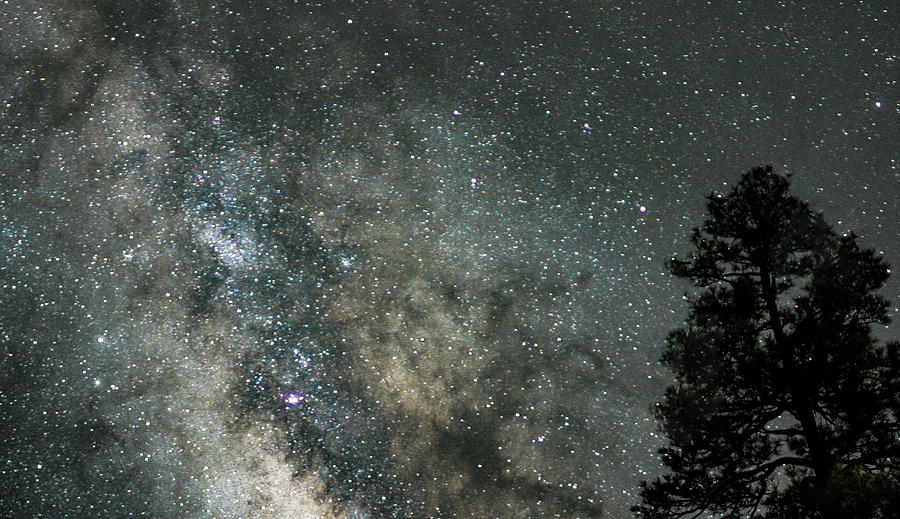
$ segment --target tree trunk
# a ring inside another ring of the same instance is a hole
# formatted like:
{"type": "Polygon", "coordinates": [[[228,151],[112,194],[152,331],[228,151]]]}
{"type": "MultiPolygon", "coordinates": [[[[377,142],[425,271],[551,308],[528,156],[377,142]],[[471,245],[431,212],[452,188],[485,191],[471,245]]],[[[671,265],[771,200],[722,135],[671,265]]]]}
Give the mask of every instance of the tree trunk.
{"type": "MultiPolygon", "coordinates": [[[[784,367],[783,380],[790,394],[791,401],[787,406],[799,421],[809,450],[809,454],[814,473],[816,492],[824,494],[833,468],[832,456],[827,449],[815,418],[814,409],[815,402],[814,391],[804,386],[805,378],[798,367],[784,332],[777,305],[777,295],[775,291],[775,280],[766,267],[760,268],[764,302],[768,313],[777,349],[781,356],[784,367]]],[[[827,518],[830,511],[823,510],[827,518]]]]}

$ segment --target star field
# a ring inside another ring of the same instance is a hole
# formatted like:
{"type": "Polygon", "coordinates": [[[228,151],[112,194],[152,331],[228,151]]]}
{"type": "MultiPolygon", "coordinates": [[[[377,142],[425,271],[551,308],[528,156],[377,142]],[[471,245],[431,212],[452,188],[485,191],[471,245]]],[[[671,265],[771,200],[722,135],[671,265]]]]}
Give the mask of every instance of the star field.
{"type": "MultiPolygon", "coordinates": [[[[686,287],[664,271],[663,260],[685,250],[690,228],[700,223],[704,195],[729,188],[746,169],[765,162],[793,175],[794,192],[823,212],[839,232],[852,229],[896,266],[900,256],[898,144],[897,16],[890,2],[484,2],[4,1],[0,3],[0,484],[0,516],[269,518],[628,517],[640,481],[662,470],[655,452],[663,443],[649,408],[671,379],[657,362],[664,335],[684,318],[686,287]]],[[[885,289],[896,321],[900,288],[895,275],[885,289]]],[[[876,333],[896,337],[897,323],[876,333]]]]}

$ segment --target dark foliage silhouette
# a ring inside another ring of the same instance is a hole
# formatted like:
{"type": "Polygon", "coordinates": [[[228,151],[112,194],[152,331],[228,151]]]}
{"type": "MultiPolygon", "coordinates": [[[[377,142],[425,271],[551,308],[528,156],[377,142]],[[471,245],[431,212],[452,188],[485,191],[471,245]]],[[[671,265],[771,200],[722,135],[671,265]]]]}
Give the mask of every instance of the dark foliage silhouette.
{"type": "Polygon", "coordinates": [[[877,292],[891,273],[883,258],[858,245],[856,234],[838,235],[825,223],[823,217],[789,192],[789,178],[767,166],[751,169],[727,195],[709,195],[707,219],[692,233],[688,258],[670,260],[667,266],[674,275],[692,280],[700,290],[687,298],[691,309],[685,323],[668,335],[662,358],[677,379],[654,409],[669,443],[660,452],[668,473],[641,485],[642,503],[632,509],[641,518],[719,517],[814,518],[891,517],[900,506],[900,431],[896,420],[900,409],[900,346],[895,341],[882,346],[871,334],[871,325],[888,323],[889,302],[877,292]]]}

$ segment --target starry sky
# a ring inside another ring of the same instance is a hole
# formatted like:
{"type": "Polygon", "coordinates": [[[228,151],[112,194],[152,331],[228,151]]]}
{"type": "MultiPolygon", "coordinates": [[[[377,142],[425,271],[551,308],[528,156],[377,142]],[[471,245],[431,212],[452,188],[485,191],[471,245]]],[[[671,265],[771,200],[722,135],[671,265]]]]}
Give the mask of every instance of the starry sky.
{"type": "MultiPolygon", "coordinates": [[[[671,378],[657,362],[665,333],[684,319],[687,284],[666,274],[662,261],[687,249],[686,237],[702,217],[705,194],[727,190],[745,170],[765,162],[793,175],[794,193],[815,205],[840,232],[852,229],[896,266],[900,260],[897,14],[890,2],[389,1],[2,0],[0,8],[0,481],[2,517],[383,518],[627,517],[639,480],[658,475],[661,439],[649,409],[671,378]]],[[[895,275],[885,288],[896,321],[900,286],[895,275]]],[[[875,333],[897,337],[897,323],[875,333]]]]}

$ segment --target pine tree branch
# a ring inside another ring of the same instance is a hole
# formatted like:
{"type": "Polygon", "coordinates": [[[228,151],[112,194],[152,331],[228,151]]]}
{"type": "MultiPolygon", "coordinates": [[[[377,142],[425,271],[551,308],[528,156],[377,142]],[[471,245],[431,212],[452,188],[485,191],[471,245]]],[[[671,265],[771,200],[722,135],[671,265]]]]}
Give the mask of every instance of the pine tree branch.
{"type": "Polygon", "coordinates": [[[763,499],[767,495],[765,486],[759,493],[759,495],[757,496],[752,509],[749,516],[752,519],[755,515],[763,499]]]}
{"type": "Polygon", "coordinates": [[[809,468],[813,468],[813,463],[808,459],[803,457],[787,456],[783,456],[762,464],[752,469],[740,472],[736,472],[734,475],[742,480],[760,473],[765,473],[762,478],[754,477],[751,479],[765,479],[772,473],[779,468],[786,465],[801,466],[809,468]]]}
{"type": "Polygon", "coordinates": [[[783,429],[766,429],[765,432],[767,434],[774,435],[789,436],[793,436],[802,435],[803,431],[801,429],[793,428],[785,428],[783,429]]]}

